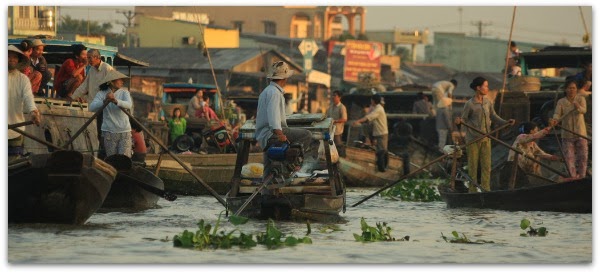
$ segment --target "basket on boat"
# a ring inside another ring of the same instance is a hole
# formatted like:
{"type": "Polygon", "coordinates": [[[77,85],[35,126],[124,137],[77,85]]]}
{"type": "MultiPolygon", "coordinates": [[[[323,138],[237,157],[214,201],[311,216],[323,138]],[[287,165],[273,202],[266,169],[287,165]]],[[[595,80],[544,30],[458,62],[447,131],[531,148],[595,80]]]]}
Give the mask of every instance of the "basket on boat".
{"type": "Polygon", "coordinates": [[[525,92],[540,91],[541,87],[541,83],[539,78],[538,77],[528,76],[518,76],[516,77],[510,78],[508,82],[508,89],[511,91],[520,91],[525,92]]]}

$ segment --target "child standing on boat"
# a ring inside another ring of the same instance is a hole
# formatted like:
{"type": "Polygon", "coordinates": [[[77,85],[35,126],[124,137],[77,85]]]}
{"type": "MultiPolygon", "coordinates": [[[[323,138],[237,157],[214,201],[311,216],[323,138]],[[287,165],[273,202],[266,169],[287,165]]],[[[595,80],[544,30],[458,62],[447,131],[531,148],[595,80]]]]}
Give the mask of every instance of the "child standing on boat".
{"type": "Polygon", "coordinates": [[[131,127],[129,118],[120,108],[131,110],[133,105],[131,97],[128,90],[122,88],[124,83],[123,79],[128,78],[127,76],[115,70],[109,72],[103,81],[99,91],[89,106],[90,111],[96,112],[101,109],[105,102],[109,102],[108,106],[103,111],[103,121],[101,127],[107,157],[116,154],[122,154],[128,157],[132,157],[132,140],[131,127]]]}
{"type": "Polygon", "coordinates": [[[176,138],[184,134],[186,130],[186,128],[187,122],[185,118],[181,117],[181,110],[178,108],[174,108],[172,114],[172,118],[168,121],[168,125],[170,133],[170,139],[171,143],[175,141],[176,138]]]}

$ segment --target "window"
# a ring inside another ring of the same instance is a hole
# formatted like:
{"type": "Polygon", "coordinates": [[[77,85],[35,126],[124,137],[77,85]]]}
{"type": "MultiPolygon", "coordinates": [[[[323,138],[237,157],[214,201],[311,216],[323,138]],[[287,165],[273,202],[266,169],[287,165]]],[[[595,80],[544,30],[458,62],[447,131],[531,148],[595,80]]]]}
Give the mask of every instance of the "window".
{"type": "Polygon", "coordinates": [[[239,33],[242,33],[243,31],[243,23],[245,22],[241,21],[233,21],[233,27],[237,29],[238,29],[239,33]]]}
{"type": "Polygon", "coordinates": [[[19,12],[19,18],[30,18],[30,7],[28,6],[20,6],[19,8],[18,6],[19,12]]]}
{"type": "Polygon", "coordinates": [[[276,35],[276,23],[272,21],[263,21],[264,25],[264,33],[267,34],[272,35],[276,35]]]}

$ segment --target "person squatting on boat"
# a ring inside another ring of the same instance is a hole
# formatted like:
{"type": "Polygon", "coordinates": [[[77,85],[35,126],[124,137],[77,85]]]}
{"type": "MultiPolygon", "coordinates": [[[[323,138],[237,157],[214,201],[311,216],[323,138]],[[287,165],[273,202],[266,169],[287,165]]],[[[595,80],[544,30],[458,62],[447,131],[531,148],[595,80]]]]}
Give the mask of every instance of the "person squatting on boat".
{"type": "Polygon", "coordinates": [[[271,83],[263,90],[259,96],[257,110],[255,139],[259,142],[260,146],[264,152],[263,157],[264,164],[263,179],[271,172],[272,164],[266,153],[269,146],[277,142],[301,143],[303,145],[305,162],[303,165],[309,166],[317,161],[318,141],[313,141],[311,132],[305,129],[288,127],[286,120],[284,89],[288,78],[294,73],[284,61],[279,61],[272,64],[267,76],[271,83]]]}
{"type": "Polygon", "coordinates": [[[188,117],[191,118],[196,117],[196,112],[200,110],[201,110],[202,106],[203,108],[205,103],[203,99],[203,90],[198,90],[195,95],[195,96],[192,97],[188,103],[187,112],[188,117]]]}
{"type": "MultiPolygon", "coordinates": [[[[20,123],[25,121],[24,113],[29,113],[31,121],[38,125],[41,123],[41,116],[35,104],[30,82],[28,77],[19,71],[16,67],[20,64],[24,64],[28,61],[26,57],[16,46],[8,45],[8,124],[13,124],[20,123]]],[[[22,135],[12,130],[8,130],[8,160],[9,162],[23,154],[23,145],[24,139],[22,135]]],[[[19,129],[24,130],[24,127],[19,127],[19,129]]]]}
{"type": "Polygon", "coordinates": [[[357,120],[353,124],[355,127],[367,121],[371,123],[372,127],[372,133],[375,143],[378,166],[378,170],[383,173],[387,167],[388,138],[387,116],[383,106],[383,97],[379,94],[374,94],[371,98],[371,103],[372,109],[366,116],[357,120]]]}
{"type": "Polygon", "coordinates": [[[36,71],[40,72],[42,76],[41,83],[38,90],[33,90],[34,94],[38,96],[46,96],[47,85],[49,81],[50,81],[52,77],[52,73],[48,69],[47,61],[43,55],[45,44],[39,39],[35,39],[32,41],[33,49],[31,55],[31,65],[36,71]]]}
{"type": "MultiPolygon", "coordinates": [[[[543,159],[555,161],[561,160],[558,156],[549,154],[545,152],[537,145],[536,140],[543,138],[551,131],[551,127],[547,127],[541,130],[538,127],[534,122],[524,122],[519,127],[519,134],[516,138],[512,146],[514,148],[520,151],[525,155],[537,159],[543,159]]],[[[540,164],[533,161],[524,156],[520,155],[517,163],[520,169],[526,173],[532,173],[539,176],[542,176],[542,172],[540,164]]],[[[508,162],[513,162],[516,154],[513,150],[509,150],[508,162]]]]}
{"type": "MultiPolygon", "coordinates": [[[[558,100],[553,117],[550,122],[550,126],[556,126],[560,119],[561,123],[560,126],[583,136],[587,136],[587,131],[584,119],[584,115],[587,111],[586,99],[578,93],[577,81],[570,79],[565,82],[565,90],[566,96],[558,100]]],[[[562,129],[561,137],[562,139],[562,146],[569,173],[573,179],[583,178],[586,176],[588,155],[588,140],[562,129]]]]}
{"type": "Polygon", "coordinates": [[[101,86],[99,91],[89,106],[90,111],[98,111],[106,101],[112,102],[103,110],[103,121],[101,126],[102,134],[104,141],[104,146],[106,153],[106,157],[116,154],[122,154],[128,157],[132,157],[132,140],[131,127],[129,118],[119,107],[131,111],[133,103],[129,91],[123,88],[124,80],[127,76],[115,70],[113,70],[108,73],[101,86]]]}
{"type": "MultiPolygon", "coordinates": [[[[488,86],[488,81],[484,78],[480,76],[474,79],[470,84],[470,88],[474,90],[475,94],[471,99],[467,101],[463,109],[461,117],[455,118],[455,123],[458,125],[463,122],[485,133],[491,132],[491,125],[492,121],[498,125],[502,125],[506,123],[513,125],[515,121],[511,119],[507,121],[498,116],[495,111],[492,102],[488,99],[487,95],[489,91],[488,86]]],[[[486,137],[481,140],[467,146],[468,170],[468,174],[474,182],[479,183],[482,188],[486,191],[490,191],[491,153],[491,139],[486,137]],[[479,167],[481,171],[481,179],[477,176],[479,167]]],[[[468,143],[476,139],[481,134],[466,128],[466,142],[468,143]]],[[[476,187],[472,182],[469,188],[469,192],[478,192],[476,187]]]]}
{"type": "Polygon", "coordinates": [[[85,69],[88,63],[87,52],[87,48],[82,44],[74,44],[70,47],[72,48],[73,57],[66,60],[55,75],[54,86],[59,97],[64,98],[70,97],[85,79],[85,69]]]}
{"type": "Polygon", "coordinates": [[[31,57],[33,50],[33,41],[25,39],[19,44],[19,48],[27,60],[23,65],[19,67],[19,70],[29,78],[32,88],[32,92],[37,93],[41,85],[42,79],[42,74],[34,68],[31,61],[31,57]]]}

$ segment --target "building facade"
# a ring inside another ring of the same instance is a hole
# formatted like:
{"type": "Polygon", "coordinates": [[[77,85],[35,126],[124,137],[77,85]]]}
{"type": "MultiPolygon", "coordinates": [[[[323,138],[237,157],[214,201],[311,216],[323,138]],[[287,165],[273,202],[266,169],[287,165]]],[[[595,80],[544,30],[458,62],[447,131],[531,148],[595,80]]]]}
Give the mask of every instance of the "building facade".
{"type": "MultiPolygon", "coordinates": [[[[438,63],[459,71],[470,72],[500,72],[504,69],[506,60],[508,40],[467,36],[463,33],[455,33],[435,32],[433,45],[426,46],[425,51],[425,58],[427,63],[438,63]]],[[[547,45],[515,41],[519,49],[523,52],[528,52],[543,48],[547,45]]]]}
{"type": "Polygon", "coordinates": [[[192,7],[188,6],[135,6],[135,13],[141,15],[168,18],[187,18],[197,22],[234,28],[240,33],[266,34],[292,38],[311,38],[319,40],[326,40],[340,35],[344,32],[342,20],[346,18],[348,26],[348,33],[354,36],[365,34],[366,8],[353,6],[196,6],[192,7]]]}
{"type": "Polygon", "coordinates": [[[239,33],[238,29],[208,25],[203,24],[201,28],[198,22],[194,22],[181,17],[154,17],[143,15],[136,15],[136,26],[128,29],[128,34],[133,42],[131,47],[190,47],[195,48],[204,40],[206,48],[235,48],[239,47],[239,33]]]}
{"type": "Polygon", "coordinates": [[[57,18],[56,20],[57,6],[8,6],[8,38],[13,38],[28,37],[38,35],[42,35],[54,37],[56,34],[57,18]]]}

